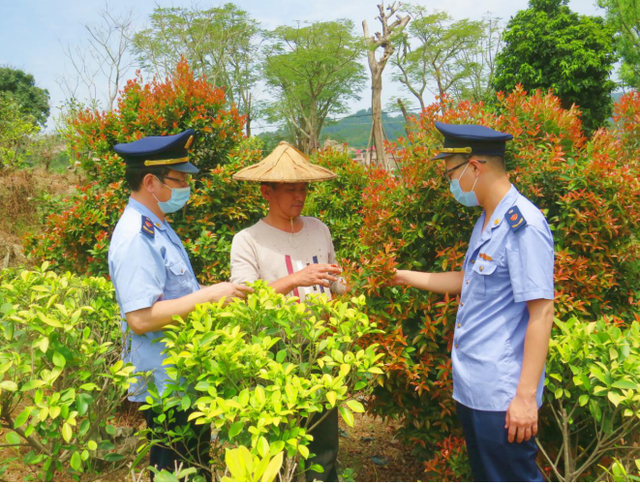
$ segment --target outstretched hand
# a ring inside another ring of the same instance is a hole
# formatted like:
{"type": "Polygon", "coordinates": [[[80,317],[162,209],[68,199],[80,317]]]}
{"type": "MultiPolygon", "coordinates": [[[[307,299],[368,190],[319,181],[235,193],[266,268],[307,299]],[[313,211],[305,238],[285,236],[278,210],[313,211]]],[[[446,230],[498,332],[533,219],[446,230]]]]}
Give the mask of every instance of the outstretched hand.
{"type": "Polygon", "coordinates": [[[311,264],[303,269],[295,273],[297,278],[296,282],[296,286],[309,287],[309,286],[320,285],[326,287],[330,287],[331,283],[338,280],[336,276],[342,273],[340,268],[332,264],[311,264]]]}

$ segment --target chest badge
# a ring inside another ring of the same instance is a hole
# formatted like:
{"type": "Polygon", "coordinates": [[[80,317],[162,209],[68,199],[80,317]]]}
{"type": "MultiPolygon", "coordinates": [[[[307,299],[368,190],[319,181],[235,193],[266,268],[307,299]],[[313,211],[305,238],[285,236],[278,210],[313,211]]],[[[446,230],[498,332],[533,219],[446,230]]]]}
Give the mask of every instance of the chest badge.
{"type": "Polygon", "coordinates": [[[513,232],[517,232],[521,228],[528,224],[527,223],[525,218],[522,215],[518,207],[514,206],[508,210],[507,215],[507,219],[510,226],[513,232]]]}
{"type": "Polygon", "coordinates": [[[142,216],[142,221],[141,232],[147,236],[153,239],[155,236],[155,228],[153,223],[150,218],[143,215],[142,216]]]}
{"type": "Polygon", "coordinates": [[[488,261],[493,261],[493,259],[490,255],[482,253],[479,253],[479,257],[483,260],[488,261]]]}

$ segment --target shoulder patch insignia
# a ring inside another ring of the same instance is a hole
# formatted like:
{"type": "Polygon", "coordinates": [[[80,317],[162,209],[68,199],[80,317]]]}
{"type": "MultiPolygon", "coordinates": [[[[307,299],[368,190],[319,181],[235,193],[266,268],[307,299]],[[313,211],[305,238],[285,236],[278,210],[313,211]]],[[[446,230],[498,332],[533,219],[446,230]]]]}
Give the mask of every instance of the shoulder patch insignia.
{"type": "Polygon", "coordinates": [[[527,221],[522,215],[518,207],[514,205],[507,212],[506,218],[513,232],[517,232],[521,228],[527,225],[527,221]]]}
{"type": "Polygon", "coordinates": [[[155,228],[153,223],[149,217],[142,215],[142,221],[141,232],[151,238],[155,238],[155,228]]]}

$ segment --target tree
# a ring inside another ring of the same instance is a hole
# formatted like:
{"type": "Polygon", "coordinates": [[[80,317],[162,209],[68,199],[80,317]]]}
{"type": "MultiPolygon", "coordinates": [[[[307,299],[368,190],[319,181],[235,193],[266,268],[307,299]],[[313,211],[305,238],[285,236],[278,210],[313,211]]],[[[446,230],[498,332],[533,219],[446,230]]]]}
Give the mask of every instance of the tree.
{"type": "Polygon", "coordinates": [[[561,99],[563,107],[568,108],[575,104],[581,109],[584,128],[588,133],[605,124],[612,111],[611,94],[616,85],[609,77],[616,59],[614,52],[614,29],[601,18],[577,14],[569,9],[567,0],[530,0],[528,9],[520,11],[509,21],[504,34],[504,48],[498,57],[495,84],[496,90],[511,91],[519,83],[527,90],[550,89],[561,99]]]}
{"type": "Polygon", "coordinates": [[[418,101],[421,108],[425,108],[424,94],[426,90],[442,98],[452,90],[459,94],[466,92],[468,79],[477,68],[475,57],[479,55],[479,45],[484,29],[484,22],[465,19],[458,21],[453,21],[452,17],[445,12],[428,13],[427,9],[421,6],[407,7],[413,18],[404,35],[399,38],[399,44],[395,56],[391,61],[398,71],[393,75],[418,101]]]}
{"type": "Polygon", "coordinates": [[[34,117],[32,115],[24,113],[15,98],[8,93],[4,92],[0,92],[0,168],[7,166],[18,167],[22,166],[28,158],[31,145],[31,136],[37,133],[39,129],[34,117]]]}
{"type": "Polygon", "coordinates": [[[409,21],[411,16],[400,17],[398,14],[395,21],[390,25],[389,21],[402,5],[395,2],[386,8],[388,15],[385,11],[384,3],[378,4],[379,14],[378,19],[382,26],[382,33],[376,32],[375,36],[370,36],[367,22],[363,20],[363,30],[368,49],[368,62],[371,73],[372,87],[372,133],[376,150],[377,163],[381,166],[385,166],[386,162],[384,142],[385,137],[382,122],[382,112],[381,99],[383,70],[395,50],[395,39],[403,30],[409,21]],[[375,52],[380,48],[384,49],[382,55],[378,60],[375,52]]]}
{"type": "Polygon", "coordinates": [[[304,27],[280,26],[268,35],[269,43],[265,49],[265,80],[272,89],[275,99],[269,110],[271,121],[284,121],[300,149],[307,154],[319,147],[318,139],[326,118],[331,114],[337,114],[346,112],[346,101],[359,98],[358,94],[364,86],[365,76],[363,67],[358,61],[363,52],[363,44],[353,33],[353,24],[349,19],[324,22],[316,22],[304,27]]]}
{"type": "Polygon", "coordinates": [[[136,62],[131,53],[131,38],[133,34],[133,15],[131,11],[121,15],[114,15],[111,9],[107,3],[104,9],[99,14],[101,21],[92,25],[88,24],[84,26],[89,36],[88,44],[62,47],[70,63],[71,73],[67,72],[58,78],[57,82],[69,100],[81,101],[80,88],[84,87],[86,98],[92,107],[98,108],[104,100],[107,109],[113,109],[116,99],[126,80],[126,75],[136,62]],[[102,92],[104,87],[106,83],[106,93],[102,92]]]}
{"type": "Polygon", "coordinates": [[[624,83],[636,89],[640,89],[640,3],[636,0],[599,0],[598,4],[607,10],[607,20],[615,27],[618,51],[622,59],[622,64],[620,70],[620,77],[624,83]]]}
{"type": "Polygon", "coordinates": [[[50,113],[49,100],[49,94],[48,90],[37,87],[33,76],[21,70],[6,66],[0,68],[0,92],[5,92],[16,101],[21,112],[26,115],[31,115],[41,125],[45,124],[50,113]]]}
{"type": "Polygon", "coordinates": [[[255,116],[255,104],[252,94],[259,76],[259,42],[261,31],[256,21],[250,17],[248,13],[230,2],[222,6],[204,10],[173,7],[169,8],[157,7],[150,19],[150,27],[136,34],[133,39],[135,52],[143,68],[164,77],[173,71],[181,58],[185,58],[197,76],[206,77],[212,85],[225,87],[226,96],[229,102],[237,105],[239,112],[246,117],[246,134],[251,135],[250,122],[255,116]]]}

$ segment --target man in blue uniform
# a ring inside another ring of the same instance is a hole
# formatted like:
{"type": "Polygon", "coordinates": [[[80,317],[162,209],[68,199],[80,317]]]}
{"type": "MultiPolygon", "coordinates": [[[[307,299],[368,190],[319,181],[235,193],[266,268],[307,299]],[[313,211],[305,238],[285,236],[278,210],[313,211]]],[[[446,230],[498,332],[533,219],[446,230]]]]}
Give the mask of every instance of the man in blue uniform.
{"type": "MultiPolygon", "coordinates": [[[[199,285],[186,252],[179,238],[165,218],[165,214],[177,211],[185,205],[190,195],[190,175],[200,171],[188,161],[188,149],[195,135],[192,129],[177,135],[149,137],[127,144],[118,144],[113,148],[126,162],[125,178],[131,190],[129,202],[113,232],[108,256],[110,276],[115,288],[122,319],[122,329],[125,337],[124,360],[132,362],[138,372],[153,372],[151,377],[160,397],[164,394],[168,378],[162,363],[164,344],[156,340],[163,337],[162,327],[175,323],[173,316],[178,315],[184,318],[199,304],[218,301],[222,298],[244,297],[249,288],[225,282],[204,288],[199,285]]],[[[152,446],[150,454],[151,465],[161,469],[174,470],[180,455],[192,455],[207,468],[210,443],[210,429],[203,426],[195,429],[199,436],[181,449],[172,449],[156,445],[152,446]]],[[[143,403],[149,395],[146,382],[140,381],[131,386],[129,400],[143,403]]],[[[186,424],[187,412],[175,412],[173,426],[186,424]]],[[[155,428],[154,414],[148,409],[146,416],[148,427],[155,428]]]]}
{"type": "Polygon", "coordinates": [[[554,252],[552,235],[543,214],[510,183],[504,165],[505,143],[513,137],[482,126],[435,124],[446,140],[440,154],[433,159],[444,159],[451,193],[464,206],[480,205],[484,209],[472,233],[462,270],[443,273],[426,273],[398,270],[393,282],[443,294],[461,294],[455,326],[452,353],[454,398],[465,435],[472,471],[476,481],[541,481],[542,477],[536,465],[537,448],[534,437],[538,430],[538,410],[542,403],[545,362],[553,319],[554,284],[553,280],[554,252]]]}

